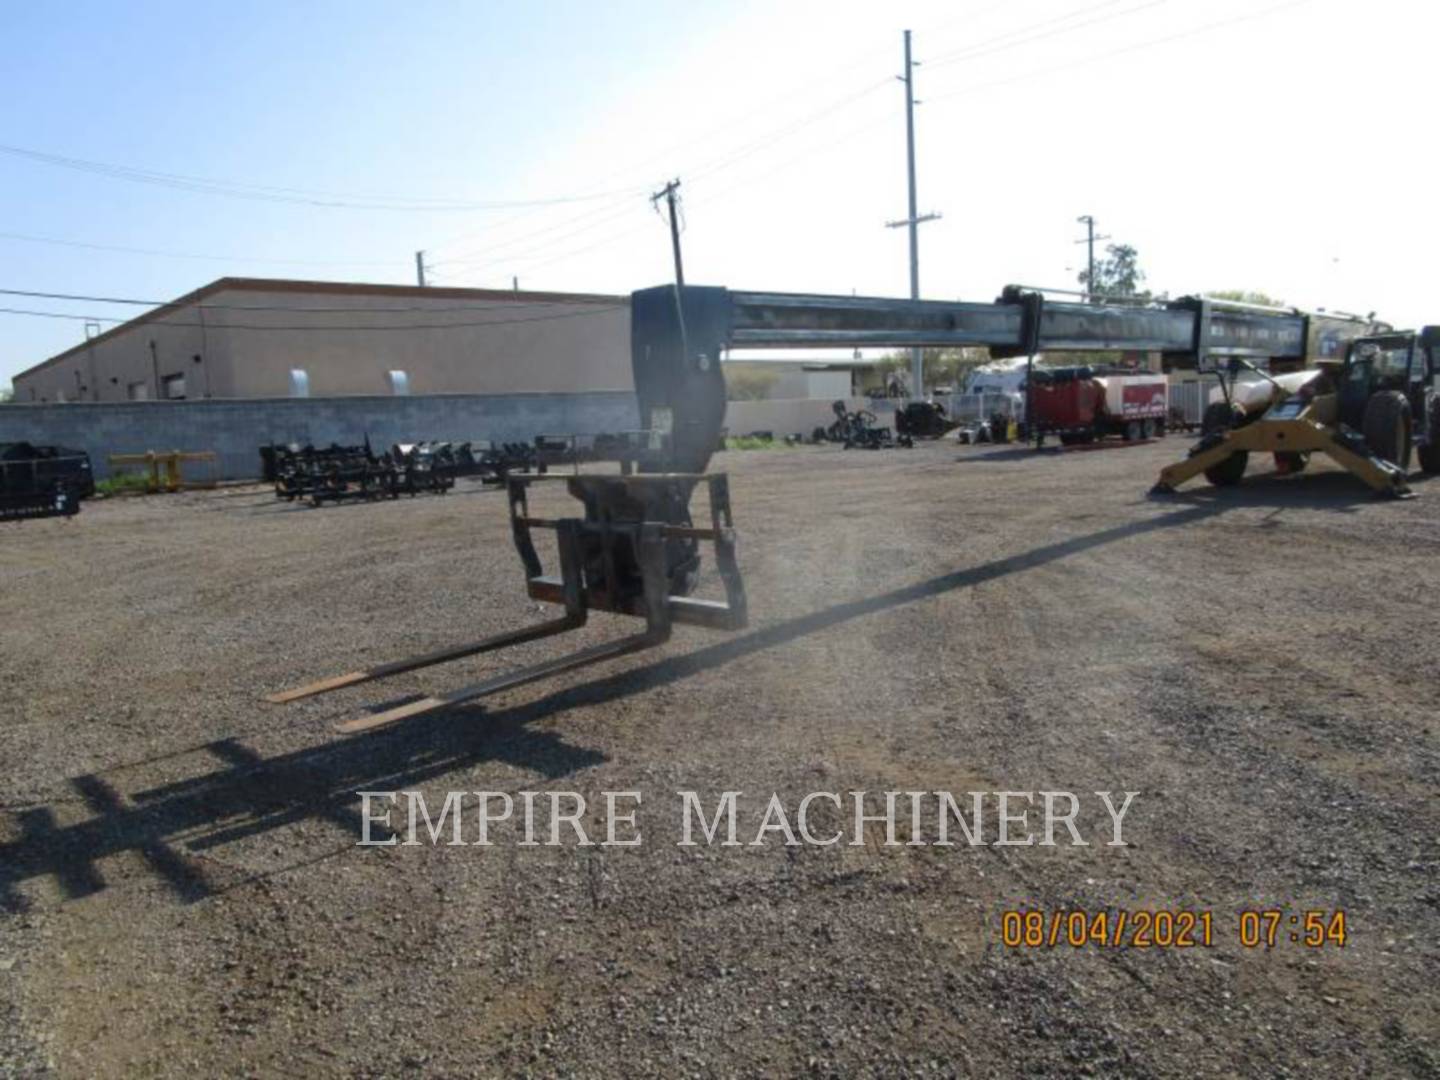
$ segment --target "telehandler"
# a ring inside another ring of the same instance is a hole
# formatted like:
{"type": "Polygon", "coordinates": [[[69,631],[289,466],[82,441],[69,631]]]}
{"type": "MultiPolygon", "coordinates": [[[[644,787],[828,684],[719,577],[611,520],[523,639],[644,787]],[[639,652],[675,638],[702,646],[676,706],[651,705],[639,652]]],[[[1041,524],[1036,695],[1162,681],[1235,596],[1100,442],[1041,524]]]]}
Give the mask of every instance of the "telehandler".
{"type": "Polygon", "coordinates": [[[1428,326],[1419,331],[1400,331],[1362,336],[1349,341],[1341,360],[1319,359],[1315,368],[1272,377],[1239,358],[1231,358],[1227,371],[1218,369],[1222,399],[1211,403],[1202,422],[1202,437],[1184,461],[1164,469],[1153,491],[1166,494],[1201,473],[1215,486],[1233,486],[1243,479],[1251,452],[1272,452],[1280,473],[1301,472],[1314,452],[1325,453],[1376,491],[1402,498],[1414,495],[1407,482],[1413,452],[1417,452],[1421,469],[1428,474],[1440,473],[1440,392],[1436,389],[1440,326],[1428,326]],[[1236,378],[1244,367],[1256,372],[1268,383],[1241,393],[1236,378]]]}
{"type": "Polygon", "coordinates": [[[677,285],[638,290],[631,297],[631,365],[645,450],[617,452],[621,474],[507,476],[511,535],[524,569],[527,596],[564,608],[552,619],[429,653],[359,669],[267,696],[272,703],[286,703],[577,630],[596,610],[644,622],[639,630],[563,656],[497,674],[465,687],[340,722],[336,729],[352,734],[442,710],[540,680],[661,645],[677,623],[731,632],[747,625],[748,605],[738,563],[727,476],[706,471],[724,421],[727,396],[719,357],[729,348],[986,346],[999,356],[1034,356],[1045,349],[1157,351],[1176,363],[1197,366],[1211,357],[1251,358],[1272,365],[1303,364],[1308,356],[1339,355],[1344,343],[1371,330],[1366,320],[1257,309],[1200,298],[1133,304],[1048,302],[1041,292],[1009,285],[995,302],[944,302],[868,297],[736,291],[718,287],[677,285]],[[531,513],[529,493],[559,483],[580,503],[580,516],[544,519],[531,513]],[[711,545],[723,600],[697,597],[701,542],[711,545]],[[545,573],[533,537],[554,534],[558,573],[545,573]],[[705,516],[692,521],[691,498],[700,489],[708,494],[705,516]]]}

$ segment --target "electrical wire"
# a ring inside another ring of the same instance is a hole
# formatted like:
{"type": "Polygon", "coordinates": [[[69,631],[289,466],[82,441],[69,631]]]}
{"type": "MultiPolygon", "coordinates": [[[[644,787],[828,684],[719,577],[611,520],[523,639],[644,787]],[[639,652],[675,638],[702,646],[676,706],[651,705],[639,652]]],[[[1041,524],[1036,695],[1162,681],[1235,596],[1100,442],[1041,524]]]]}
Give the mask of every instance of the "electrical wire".
{"type": "Polygon", "coordinates": [[[0,154],[101,176],[195,192],[250,200],[353,209],[394,211],[463,212],[555,205],[604,199],[636,190],[629,189],[538,199],[481,201],[347,194],[218,180],[137,168],[49,153],[28,148],[0,144],[0,154]]]}
{"type": "Polygon", "coordinates": [[[1028,79],[1050,75],[1151,47],[1195,36],[1218,29],[1261,18],[1274,13],[1306,4],[1311,0],[1289,0],[1289,1],[1257,11],[1191,28],[1187,30],[1135,43],[1124,47],[1057,65],[1052,65],[1000,79],[979,83],[953,91],[931,96],[926,101],[933,103],[1028,79]]]}
{"type": "MultiPolygon", "coordinates": [[[[892,80],[888,77],[871,83],[813,112],[737,149],[731,153],[685,174],[690,181],[717,174],[738,164],[766,147],[880,89],[890,85],[892,80]]],[[[498,264],[529,263],[538,255],[577,236],[628,216],[632,209],[627,206],[614,213],[534,247],[496,257],[459,257],[434,262],[435,266],[469,264],[472,272],[477,272],[498,264]]],[[[508,246],[563,227],[558,225],[515,240],[508,246]]],[[[636,228],[615,234],[615,240],[640,231],[636,228]]],[[[546,258],[540,263],[529,266],[528,270],[554,262],[556,258],[546,258]]],[[[576,253],[586,252],[599,245],[592,244],[578,249],[576,253]]],[[[590,215],[583,215],[571,221],[579,221],[590,215]]]]}
{"type": "Polygon", "coordinates": [[[955,55],[947,59],[928,63],[927,67],[932,69],[967,60],[977,59],[1059,35],[1073,32],[1080,29],[1113,21],[1168,2],[1168,0],[1149,0],[1137,6],[1057,28],[990,48],[955,55]]]}
{"type": "Polygon", "coordinates": [[[525,247],[517,254],[513,252],[496,257],[495,253],[558,231],[583,221],[590,222],[537,245],[541,249],[549,248],[570,238],[631,214],[635,210],[636,201],[628,198],[623,205],[606,206],[604,210],[578,216],[506,241],[500,241],[484,250],[435,261],[432,265],[439,267],[473,264],[490,265],[494,263],[522,259],[535,248],[525,247]]]}
{"type": "MultiPolygon", "coordinates": [[[[512,223],[533,217],[547,208],[536,207],[527,209],[493,223],[484,229],[465,233],[453,240],[442,244],[432,244],[425,249],[428,255],[455,248],[481,237],[487,237],[500,232],[512,223]]],[[[507,240],[498,241],[490,247],[512,246],[534,235],[544,235],[570,222],[581,221],[607,212],[619,203],[633,197],[633,193],[621,199],[612,200],[598,207],[594,207],[562,222],[550,225],[530,233],[522,233],[507,240]]],[[[456,256],[431,261],[431,265],[438,265],[473,254],[475,249],[459,251],[456,256]]]]}
{"type": "Polygon", "coordinates": [[[958,49],[932,56],[922,61],[924,67],[932,67],[942,66],[967,58],[973,53],[1010,39],[1020,37],[1031,32],[1063,23],[1087,14],[1117,5],[1124,0],[1101,0],[1101,2],[1056,16],[988,38],[978,42],[973,42],[958,49]]]}
{"type": "MultiPolygon", "coordinates": [[[[794,132],[890,84],[889,77],[871,83],[823,107],[707,163],[685,173],[688,179],[693,180],[729,169],[761,150],[785,138],[794,132]]],[[[481,270],[499,263],[522,262],[571,238],[627,216],[631,210],[627,207],[544,243],[537,248],[526,248],[520,252],[494,257],[493,253],[497,248],[512,247],[539,236],[548,234],[591,217],[594,213],[583,215],[499,244],[483,253],[468,257],[463,255],[433,262],[434,266],[479,263],[473,270],[481,270]]]]}
{"type": "Polygon", "coordinates": [[[389,266],[405,261],[400,259],[382,260],[321,260],[270,258],[245,256],[196,254],[72,240],[10,232],[0,232],[0,239],[84,249],[171,258],[231,263],[264,263],[282,265],[313,266],[389,266]]]}

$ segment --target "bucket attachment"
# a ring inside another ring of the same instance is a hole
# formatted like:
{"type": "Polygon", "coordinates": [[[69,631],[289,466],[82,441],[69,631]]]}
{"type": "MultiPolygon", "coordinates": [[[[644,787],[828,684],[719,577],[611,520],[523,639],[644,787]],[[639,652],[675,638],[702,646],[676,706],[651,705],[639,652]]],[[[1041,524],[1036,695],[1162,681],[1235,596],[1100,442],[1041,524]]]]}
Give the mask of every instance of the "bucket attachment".
{"type": "Polygon", "coordinates": [[[444,695],[426,697],[383,712],[361,716],[336,725],[345,734],[361,732],[470,701],[498,692],[664,643],[676,621],[718,629],[739,629],[747,623],[746,599],[735,556],[735,537],[725,474],[660,473],[636,475],[511,476],[507,482],[512,536],[525,568],[529,597],[562,605],[565,614],[547,622],[418,656],[340,675],[267,697],[272,703],[286,703],[402,673],[571,631],[585,625],[591,609],[645,619],[643,631],[562,657],[498,675],[444,695]],[[544,519],[529,515],[528,494],[531,484],[562,483],[585,506],[582,518],[544,519]],[[700,542],[711,542],[726,599],[714,602],[690,596],[698,579],[700,542]],[[532,538],[533,530],[554,531],[559,554],[558,575],[546,575],[532,538]],[[710,520],[708,527],[694,527],[689,515],[690,496],[700,483],[708,487],[710,520]]]}

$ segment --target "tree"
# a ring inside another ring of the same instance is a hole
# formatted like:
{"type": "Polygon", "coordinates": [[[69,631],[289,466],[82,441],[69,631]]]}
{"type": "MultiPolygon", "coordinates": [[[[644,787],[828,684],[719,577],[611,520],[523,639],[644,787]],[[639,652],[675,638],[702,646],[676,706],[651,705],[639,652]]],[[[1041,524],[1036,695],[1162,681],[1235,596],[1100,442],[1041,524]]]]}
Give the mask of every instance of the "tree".
{"type": "Polygon", "coordinates": [[[732,367],[726,373],[727,399],[733,401],[765,400],[778,379],[778,373],[742,367],[732,367]]]}
{"type": "Polygon", "coordinates": [[[1088,266],[1076,276],[1088,294],[1098,297],[1122,297],[1149,296],[1148,292],[1141,292],[1140,285],[1145,279],[1144,273],[1138,268],[1138,252],[1133,246],[1122,244],[1109,244],[1105,256],[1097,260],[1095,266],[1095,283],[1091,284],[1088,266]]]}
{"type": "Polygon", "coordinates": [[[1233,290],[1215,290],[1209,291],[1204,294],[1208,299],[1225,300],[1262,306],[1286,308],[1290,306],[1284,300],[1278,299],[1260,291],[1232,289],[1233,290]]]}
{"type": "MultiPolygon", "coordinates": [[[[963,385],[970,371],[990,361],[989,351],[982,347],[957,346],[922,348],[922,359],[926,387],[963,385]]],[[[881,386],[888,386],[893,375],[908,387],[911,359],[907,351],[887,354],[874,364],[872,370],[879,377],[878,381],[881,386]]]]}
{"type": "Polygon", "coordinates": [[[4,389],[0,389],[0,404],[10,403],[13,399],[13,388],[8,388],[4,389]]]}

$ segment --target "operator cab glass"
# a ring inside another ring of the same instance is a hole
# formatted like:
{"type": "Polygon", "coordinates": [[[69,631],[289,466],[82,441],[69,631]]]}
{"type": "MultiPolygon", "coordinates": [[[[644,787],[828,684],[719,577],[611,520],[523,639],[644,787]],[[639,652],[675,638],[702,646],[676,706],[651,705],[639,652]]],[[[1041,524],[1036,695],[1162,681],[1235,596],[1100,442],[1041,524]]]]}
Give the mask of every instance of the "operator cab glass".
{"type": "Polygon", "coordinates": [[[1413,339],[1391,339],[1387,340],[1362,342],[1356,345],[1346,366],[1345,377],[1347,382],[1373,383],[1376,389],[1385,388],[1403,389],[1411,379],[1413,339]]]}

